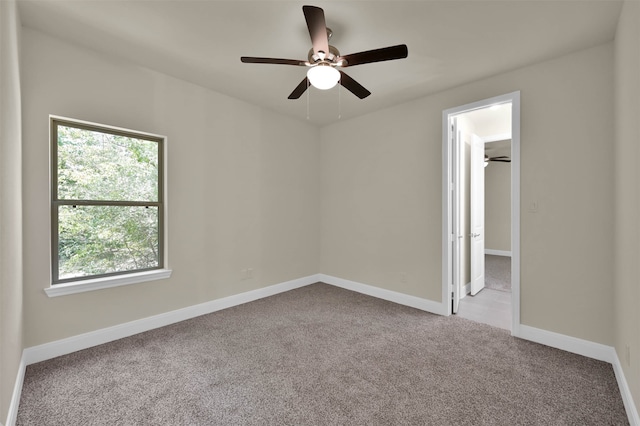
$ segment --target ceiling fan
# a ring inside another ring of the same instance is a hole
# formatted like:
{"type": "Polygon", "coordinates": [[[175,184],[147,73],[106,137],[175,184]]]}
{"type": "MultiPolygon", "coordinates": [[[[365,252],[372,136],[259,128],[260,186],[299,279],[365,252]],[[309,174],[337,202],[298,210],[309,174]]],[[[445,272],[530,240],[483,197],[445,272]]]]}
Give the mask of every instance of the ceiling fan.
{"type": "Polygon", "coordinates": [[[484,157],[485,168],[489,163],[490,162],[503,162],[510,163],[511,161],[510,157],[506,156],[502,156],[490,157],[486,154],[484,157]]]}
{"type": "Polygon", "coordinates": [[[307,89],[310,84],[319,89],[326,90],[340,84],[362,100],[372,93],[340,69],[342,68],[369,63],[406,58],[408,54],[407,46],[403,44],[346,55],[341,55],[337,48],[328,44],[332,34],[331,29],[327,28],[323,9],[318,7],[305,5],[303,9],[313,48],[309,51],[307,61],[300,60],[254,57],[241,57],[242,63],[253,63],[291,65],[308,67],[307,75],[288,97],[288,99],[298,99],[307,89]]]}

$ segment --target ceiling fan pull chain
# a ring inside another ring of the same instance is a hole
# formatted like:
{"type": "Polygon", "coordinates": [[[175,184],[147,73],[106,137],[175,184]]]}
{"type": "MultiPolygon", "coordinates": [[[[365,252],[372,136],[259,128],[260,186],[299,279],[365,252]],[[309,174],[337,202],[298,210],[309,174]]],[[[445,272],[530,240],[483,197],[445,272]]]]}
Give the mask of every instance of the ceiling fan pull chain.
{"type": "MultiPolygon", "coordinates": [[[[338,83],[338,99],[339,103],[338,107],[338,118],[340,121],[341,117],[341,85],[342,87],[341,81],[340,81],[338,83]]],[[[343,78],[341,77],[340,77],[340,80],[343,78]]]]}
{"type": "MultiPolygon", "coordinates": [[[[313,86],[321,90],[327,90],[332,88],[338,83],[362,100],[372,93],[339,69],[351,66],[406,58],[408,54],[407,46],[403,44],[343,55],[334,46],[328,45],[333,31],[327,27],[323,8],[307,5],[302,7],[311,39],[312,47],[307,56],[308,61],[291,59],[241,56],[242,63],[291,65],[308,68],[306,78],[289,94],[288,99],[299,99],[305,90],[307,90],[307,103],[309,103],[309,96],[308,89],[313,86]]],[[[309,107],[307,107],[307,119],[309,119],[309,107]]],[[[340,110],[337,117],[342,118],[340,110]]]]}
{"type": "Polygon", "coordinates": [[[310,93],[309,82],[307,82],[307,91],[306,89],[307,95],[307,120],[311,119],[310,118],[309,109],[310,101],[309,103],[310,93]]]}

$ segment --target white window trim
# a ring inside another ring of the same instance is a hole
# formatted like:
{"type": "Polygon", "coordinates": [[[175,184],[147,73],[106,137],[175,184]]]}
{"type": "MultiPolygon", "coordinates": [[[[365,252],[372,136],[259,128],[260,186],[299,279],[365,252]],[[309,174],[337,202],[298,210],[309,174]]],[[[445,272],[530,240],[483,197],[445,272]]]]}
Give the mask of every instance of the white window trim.
{"type": "MultiPolygon", "coordinates": [[[[156,269],[147,271],[127,273],[111,276],[75,281],[53,285],[51,275],[49,281],[49,287],[44,289],[45,293],[50,297],[55,297],[115,287],[170,278],[173,270],[168,268],[169,263],[168,204],[168,181],[167,177],[168,173],[168,139],[166,136],[124,128],[112,126],[61,116],[53,115],[49,115],[49,122],[53,119],[65,120],[82,124],[98,126],[112,129],[118,131],[125,131],[153,137],[159,137],[164,139],[163,144],[163,195],[164,201],[163,205],[164,221],[164,269],[156,269]]],[[[49,182],[49,187],[51,191],[51,182],[49,182]]],[[[51,171],[48,178],[51,179],[51,171]]]]}
{"type": "Polygon", "coordinates": [[[158,269],[154,270],[99,278],[60,284],[43,289],[49,297],[54,297],[84,292],[145,282],[155,280],[166,279],[170,277],[172,273],[172,269],[158,269]]]}

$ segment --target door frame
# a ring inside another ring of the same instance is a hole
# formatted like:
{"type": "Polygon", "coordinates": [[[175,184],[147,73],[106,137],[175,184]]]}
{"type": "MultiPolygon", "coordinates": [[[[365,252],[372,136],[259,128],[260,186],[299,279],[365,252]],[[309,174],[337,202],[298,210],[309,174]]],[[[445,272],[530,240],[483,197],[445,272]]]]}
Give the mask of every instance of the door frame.
{"type": "MultiPolygon", "coordinates": [[[[455,314],[458,310],[460,301],[466,295],[460,285],[461,277],[464,275],[461,267],[462,249],[460,238],[458,234],[461,220],[460,221],[462,199],[459,192],[452,194],[451,202],[452,206],[451,214],[453,218],[452,225],[452,232],[453,237],[451,245],[452,255],[452,279],[451,277],[453,302],[451,305],[451,313],[455,314]]],[[[463,162],[461,152],[460,134],[457,123],[457,118],[453,117],[449,120],[451,132],[452,172],[452,180],[461,181],[461,165],[463,162]]]]}
{"type": "Polygon", "coordinates": [[[512,107],[511,114],[512,128],[511,151],[511,261],[511,282],[512,286],[511,299],[512,317],[511,334],[517,337],[520,333],[520,91],[509,93],[444,110],[442,116],[442,209],[442,299],[443,311],[447,316],[452,314],[453,268],[453,241],[455,237],[453,233],[453,169],[452,133],[449,123],[451,117],[462,113],[492,106],[498,104],[511,103],[512,107]]]}

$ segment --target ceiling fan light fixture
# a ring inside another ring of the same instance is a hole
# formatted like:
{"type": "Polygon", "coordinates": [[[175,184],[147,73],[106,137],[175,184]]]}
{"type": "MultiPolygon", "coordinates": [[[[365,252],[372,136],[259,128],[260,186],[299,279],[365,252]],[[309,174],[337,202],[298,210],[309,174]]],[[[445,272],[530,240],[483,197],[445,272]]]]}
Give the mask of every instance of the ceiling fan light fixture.
{"type": "Polygon", "coordinates": [[[340,79],[340,72],[333,67],[327,64],[319,64],[309,69],[307,73],[307,77],[311,85],[321,90],[327,90],[335,87],[340,79]]]}
{"type": "Polygon", "coordinates": [[[309,67],[307,75],[296,87],[287,98],[293,100],[297,99],[312,85],[321,90],[328,90],[339,84],[360,99],[368,97],[372,93],[340,69],[344,67],[407,58],[408,54],[407,46],[403,44],[349,54],[342,56],[336,47],[329,44],[332,33],[331,29],[327,27],[323,9],[316,6],[305,5],[302,8],[311,40],[312,46],[307,55],[307,61],[278,58],[254,57],[244,56],[240,58],[243,63],[290,65],[309,67]]]}

